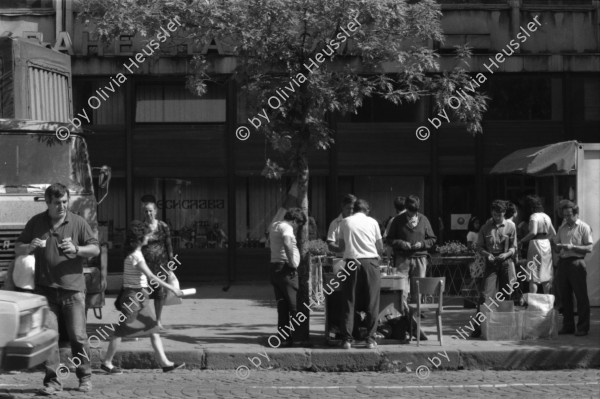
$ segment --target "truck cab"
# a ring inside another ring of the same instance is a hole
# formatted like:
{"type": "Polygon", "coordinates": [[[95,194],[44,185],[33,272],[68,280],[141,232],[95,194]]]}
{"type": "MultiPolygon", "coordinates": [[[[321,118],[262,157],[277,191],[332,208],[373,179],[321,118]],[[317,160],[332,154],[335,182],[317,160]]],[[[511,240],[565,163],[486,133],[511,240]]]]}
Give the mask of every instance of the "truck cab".
{"type": "Polygon", "coordinates": [[[44,191],[51,183],[63,183],[70,191],[70,211],[85,218],[96,235],[98,231],[97,214],[97,203],[92,182],[92,176],[86,141],[81,130],[74,129],[66,140],[59,139],[55,134],[56,130],[68,124],[12,119],[0,119],[0,283],[4,281],[5,275],[9,265],[15,258],[14,245],[29,218],[47,209],[44,197],[44,191]]]}
{"type": "MultiPolygon", "coordinates": [[[[71,63],[68,55],[52,50],[36,40],[0,36],[0,289],[7,281],[9,268],[15,259],[15,243],[26,224],[33,216],[47,209],[44,196],[45,190],[51,183],[61,183],[68,188],[70,196],[70,211],[83,217],[98,237],[97,208],[98,202],[95,196],[87,145],[81,129],[68,119],[73,116],[71,63]]],[[[57,332],[43,328],[48,309],[47,300],[42,296],[23,292],[0,291],[0,370],[31,368],[44,362],[58,339],[57,332]]],[[[86,308],[93,308],[98,318],[97,310],[103,306],[106,283],[106,248],[101,246],[101,255],[87,260],[84,270],[87,291],[86,308]]],[[[108,194],[110,167],[101,167],[99,186],[108,194]]]]}

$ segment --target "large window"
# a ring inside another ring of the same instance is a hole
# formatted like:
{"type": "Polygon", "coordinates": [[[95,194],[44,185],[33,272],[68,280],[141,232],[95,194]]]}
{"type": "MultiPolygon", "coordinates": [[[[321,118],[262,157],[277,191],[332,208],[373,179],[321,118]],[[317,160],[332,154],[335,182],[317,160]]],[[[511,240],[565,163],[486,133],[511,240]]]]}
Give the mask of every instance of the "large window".
{"type": "Polygon", "coordinates": [[[596,76],[594,77],[582,77],[580,76],[572,78],[570,89],[570,97],[572,100],[570,104],[572,111],[574,121],[600,121],[600,78],[596,76]]]}
{"type": "MultiPolygon", "coordinates": [[[[238,177],[236,181],[236,239],[238,247],[261,247],[265,245],[268,230],[273,220],[281,220],[286,208],[297,207],[297,188],[290,177],[279,180],[272,180],[261,177],[238,177]]],[[[311,176],[309,182],[309,216],[313,218],[315,223],[309,224],[309,239],[325,238],[329,222],[326,218],[326,206],[327,178],[320,176],[311,176]]]]}
{"type": "Polygon", "coordinates": [[[395,215],[396,212],[393,205],[394,199],[399,196],[417,195],[421,201],[421,212],[425,212],[424,190],[424,181],[423,177],[396,176],[356,176],[353,183],[354,189],[354,194],[358,197],[367,200],[371,209],[370,216],[377,220],[382,226],[390,216],[395,215]]]}
{"type": "Polygon", "coordinates": [[[488,110],[484,115],[485,120],[562,120],[562,80],[558,78],[531,76],[504,76],[492,76],[484,85],[481,90],[491,97],[488,110]]]}
{"type": "Polygon", "coordinates": [[[209,84],[207,93],[201,97],[192,94],[183,84],[140,84],[136,86],[136,122],[146,123],[151,122],[187,122],[206,123],[225,122],[226,106],[226,87],[215,84],[209,84]]]}
{"type": "Polygon", "coordinates": [[[413,103],[405,102],[399,106],[378,96],[365,99],[362,106],[357,112],[357,114],[346,115],[341,121],[364,123],[372,123],[415,122],[419,119],[420,102],[413,103]]]}
{"type": "Polygon", "coordinates": [[[225,178],[157,179],[144,178],[135,180],[134,193],[135,206],[134,215],[139,219],[143,219],[141,205],[141,198],[145,195],[152,195],[157,199],[158,219],[163,220],[171,227],[175,249],[182,248],[224,248],[228,245],[229,237],[227,230],[227,191],[225,178]]]}

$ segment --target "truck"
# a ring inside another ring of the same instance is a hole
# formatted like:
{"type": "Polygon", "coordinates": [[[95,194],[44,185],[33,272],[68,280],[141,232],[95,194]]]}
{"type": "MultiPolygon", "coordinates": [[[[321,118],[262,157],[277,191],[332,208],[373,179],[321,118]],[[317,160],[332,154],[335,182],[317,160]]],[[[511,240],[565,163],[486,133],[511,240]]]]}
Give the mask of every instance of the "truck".
{"type": "MultiPolygon", "coordinates": [[[[110,167],[91,168],[84,131],[68,122],[73,113],[71,64],[69,56],[46,47],[34,39],[0,37],[0,288],[6,281],[8,269],[15,259],[15,243],[28,220],[33,216],[46,210],[44,191],[51,183],[63,183],[70,191],[70,211],[84,217],[98,237],[97,211],[99,202],[96,197],[92,174],[92,170],[98,171],[98,190],[104,190],[104,199],[108,193],[108,186],[110,179],[110,167]],[[58,132],[68,132],[67,136],[58,132]]],[[[31,311],[46,306],[44,298],[36,295],[12,292],[10,297],[3,293],[0,297],[0,338],[0,355],[7,344],[20,345],[22,336],[31,338],[27,329],[32,329],[39,324],[40,316],[32,317],[30,324],[27,314],[37,315],[40,310],[31,311]]],[[[107,265],[106,247],[102,245],[100,256],[86,260],[85,270],[87,289],[86,308],[93,308],[97,317],[101,318],[101,308],[103,304],[107,265]]],[[[43,353],[36,353],[34,358],[13,357],[10,363],[6,354],[0,357],[0,368],[5,369],[33,367],[45,359],[44,344],[36,341],[37,348],[43,353]]],[[[52,335],[42,331],[47,345],[52,335]]]]}

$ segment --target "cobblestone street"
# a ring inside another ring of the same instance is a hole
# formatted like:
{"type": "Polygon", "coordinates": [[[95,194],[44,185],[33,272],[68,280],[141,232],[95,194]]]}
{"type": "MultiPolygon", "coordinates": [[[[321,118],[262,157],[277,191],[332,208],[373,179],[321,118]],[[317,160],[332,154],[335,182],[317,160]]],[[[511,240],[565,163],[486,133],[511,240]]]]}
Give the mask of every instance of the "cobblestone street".
{"type": "MultiPolygon", "coordinates": [[[[600,370],[530,371],[458,371],[434,372],[425,379],[419,379],[415,374],[370,372],[358,373],[325,373],[266,371],[252,372],[246,380],[241,379],[232,371],[184,371],[166,374],[153,370],[130,370],[119,376],[109,376],[102,373],[95,374],[93,379],[94,389],[89,396],[73,390],[77,383],[73,375],[66,380],[65,390],[56,397],[107,398],[311,398],[331,397],[336,398],[382,397],[391,398],[529,398],[551,397],[556,398],[600,398],[600,370]]],[[[0,398],[32,398],[42,381],[42,373],[5,374],[0,376],[0,398]]]]}

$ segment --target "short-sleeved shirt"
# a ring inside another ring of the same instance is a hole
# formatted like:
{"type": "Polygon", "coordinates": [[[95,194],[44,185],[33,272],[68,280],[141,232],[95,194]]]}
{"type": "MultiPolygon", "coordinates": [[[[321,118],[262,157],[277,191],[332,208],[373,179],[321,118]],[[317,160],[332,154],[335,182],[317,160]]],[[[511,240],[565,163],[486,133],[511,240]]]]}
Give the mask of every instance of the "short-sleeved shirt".
{"type": "Polygon", "coordinates": [[[379,257],[376,244],[377,240],[382,240],[381,232],[377,221],[361,212],[359,212],[342,220],[340,227],[340,232],[345,244],[344,258],[348,259],[375,258],[379,257]]]}
{"type": "Polygon", "coordinates": [[[29,244],[36,238],[46,240],[46,248],[36,248],[34,255],[36,260],[35,273],[36,286],[43,286],[83,292],[86,288],[83,272],[83,266],[84,258],[73,254],[65,254],[58,246],[64,238],[70,237],[73,243],[78,246],[84,246],[92,244],[99,246],[98,241],[86,220],[80,216],[68,211],[62,224],[54,230],[48,212],[46,211],[31,217],[17,241],[22,243],[29,244]]]}
{"type": "Polygon", "coordinates": [[[284,246],[284,237],[290,237],[292,244],[293,260],[296,265],[299,265],[300,260],[300,256],[296,241],[293,227],[285,221],[274,222],[271,227],[269,235],[271,254],[271,262],[284,262],[289,263],[284,246]]]}
{"type": "Polygon", "coordinates": [[[513,222],[506,220],[501,224],[497,225],[492,219],[484,224],[479,233],[478,240],[478,247],[482,248],[487,251],[495,255],[506,252],[512,249],[514,254],[517,248],[516,228],[513,222]]]}
{"type": "MultiPolygon", "coordinates": [[[[555,243],[566,244],[570,244],[579,246],[584,245],[589,245],[593,244],[592,233],[590,226],[578,219],[577,219],[574,225],[570,227],[566,222],[561,225],[555,238],[555,243]]],[[[585,255],[572,250],[562,249],[559,256],[562,258],[575,257],[583,258],[585,255]]]]}
{"type": "Polygon", "coordinates": [[[472,242],[476,243],[478,242],[479,232],[469,231],[467,235],[466,240],[468,242],[472,242]]]}
{"type": "Polygon", "coordinates": [[[342,215],[343,214],[340,214],[330,223],[327,235],[327,242],[337,243],[338,238],[340,238],[339,226],[344,219],[342,215]]]}
{"type": "Polygon", "coordinates": [[[542,235],[553,236],[555,233],[550,217],[546,214],[542,212],[533,213],[530,217],[530,222],[533,222],[538,235],[542,235]]]}
{"type": "Polygon", "coordinates": [[[147,276],[140,270],[139,265],[141,262],[145,261],[141,251],[136,250],[125,258],[124,265],[123,282],[123,286],[131,288],[148,288],[148,283],[147,276]]]}

